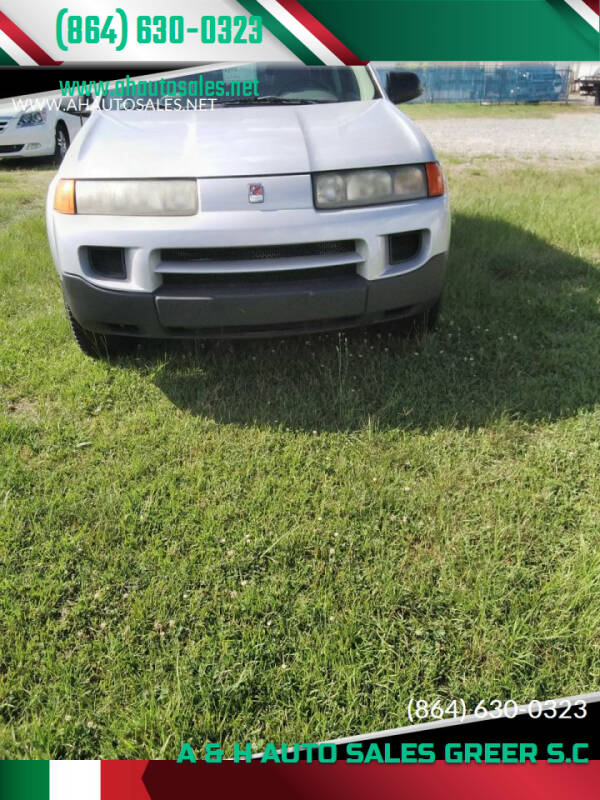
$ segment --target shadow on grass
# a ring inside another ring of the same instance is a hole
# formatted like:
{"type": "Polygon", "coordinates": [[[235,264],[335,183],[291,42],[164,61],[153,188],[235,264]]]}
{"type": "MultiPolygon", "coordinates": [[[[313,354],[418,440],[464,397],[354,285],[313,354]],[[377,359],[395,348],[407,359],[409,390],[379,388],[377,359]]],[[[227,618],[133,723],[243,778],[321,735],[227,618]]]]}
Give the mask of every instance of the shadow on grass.
{"type": "Polygon", "coordinates": [[[382,429],[484,426],[506,416],[532,422],[574,415],[581,409],[591,408],[600,396],[600,313],[600,270],[590,262],[561,251],[531,233],[500,220],[459,214],[455,218],[445,306],[438,331],[418,339],[395,335],[387,329],[375,328],[344,334],[257,341],[166,344],[138,352],[137,368],[152,375],[157,385],[176,407],[226,423],[241,425],[263,425],[310,431],[353,431],[369,425],[382,429]]]}
{"type": "Polygon", "coordinates": [[[0,173],[5,172],[28,170],[34,169],[37,171],[56,171],[57,167],[53,156],[43,157],[3,158],[0,155],[0,173]]]}

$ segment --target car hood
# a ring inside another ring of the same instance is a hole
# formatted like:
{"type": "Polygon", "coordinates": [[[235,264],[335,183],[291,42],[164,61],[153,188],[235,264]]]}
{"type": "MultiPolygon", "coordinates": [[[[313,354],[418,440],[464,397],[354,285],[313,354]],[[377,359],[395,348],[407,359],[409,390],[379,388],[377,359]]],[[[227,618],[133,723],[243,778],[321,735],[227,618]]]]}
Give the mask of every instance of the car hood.
{"type": "Polygon", "coordinates": [[[357,167],[367,167],[419,162],[434,159],[433,151],[421,131],[387,100],[319,105],[227,108],[201,111],[146,111],[95,112],[72,145],[63,164],[61,174],[77,178],[213,177],[300,173],[357,167]]]}

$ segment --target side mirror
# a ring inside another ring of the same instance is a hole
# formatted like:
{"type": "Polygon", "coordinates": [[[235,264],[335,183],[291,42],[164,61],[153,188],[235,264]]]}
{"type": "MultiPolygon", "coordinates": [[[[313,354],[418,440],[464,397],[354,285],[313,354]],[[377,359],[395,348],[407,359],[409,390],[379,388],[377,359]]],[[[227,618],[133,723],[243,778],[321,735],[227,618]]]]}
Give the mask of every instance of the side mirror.
{"type": "Polygon", "coordinates": [[[386,83],[386,92],[389,99],[392,103],[397,104],[403,103],[418,97],[422,94],[423,88],[419,77],[416,73],[396,70],[388,72],[386,83]]]}

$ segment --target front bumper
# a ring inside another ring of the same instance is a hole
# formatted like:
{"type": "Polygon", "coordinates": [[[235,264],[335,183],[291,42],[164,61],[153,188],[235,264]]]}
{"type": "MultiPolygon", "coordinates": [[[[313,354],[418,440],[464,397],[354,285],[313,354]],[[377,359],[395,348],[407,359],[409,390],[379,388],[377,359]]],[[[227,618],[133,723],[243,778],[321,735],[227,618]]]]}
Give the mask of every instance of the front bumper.
{"type": "Polygon", "coordinates": [[[247,178],[199,179],[200,212],[188,217],[124,217],[60,214],[53,210],[54,185],[50,187],[47,209],[47,226],[50,246],[69,306],[80,324],[91,331],[153,337],[239,336],[337,328],[415,314],[434,302],[441,294],[450,235],[448,195],[397,204],[325,212],[314,209],[310,175],[264,177],[265,203],[253,208],[247,204],[247,178]],[[121,253],[122,276],[100,275],[93,248],[111,248],[121,253]],[[418,233],[418,247],[400,256],[391,249],[392,238],[418,233]]]}
{"type": "Polygon", "coordinates": [[[418,269],[372,282],[357,274],[326,278],[317,283],[311,280],[288,281],[280,285],[269,281],[254,285],[251,290],[230,285],[216,286],[210,283],[181,288],[161,287],[152,292],[130,292],[101,288],[80,277],[65,274],[61,279],[65,299],[77,321],[86,329],[94,332],[156,338],[215,337],[237,338],[289,334],[300,332],[330,330],[389,321],[421,313],[434,303],[442,292],[446,265],[446,254],[437,254],[418,269]]]}
{"type": "Polygon", "coordinates": [[[0,132],[0,159],[10,158],[43,157],[53,154],[55,149],[54,132],[50,125],[46,124],[20,128],[16,128],[16,123],[12,122],[0,132]]]}

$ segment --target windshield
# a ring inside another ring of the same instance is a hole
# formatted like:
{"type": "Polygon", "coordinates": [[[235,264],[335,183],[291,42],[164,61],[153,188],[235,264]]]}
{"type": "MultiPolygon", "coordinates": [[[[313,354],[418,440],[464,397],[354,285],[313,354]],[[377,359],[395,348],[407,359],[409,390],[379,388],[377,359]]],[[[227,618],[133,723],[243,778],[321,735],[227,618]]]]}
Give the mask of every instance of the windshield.
{"type": "Polygon", "coordinates": [[[160,79],[118,81],[102,99],[101,106],[108,110],[182,110],[255,105],[294,105],[336,103],[371,100],[380,96],[376,85],[366,67],[310,67],[299,65],[257,63],[203,69],[186,75],[166,75],[160,79]]]}

